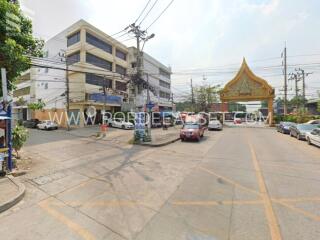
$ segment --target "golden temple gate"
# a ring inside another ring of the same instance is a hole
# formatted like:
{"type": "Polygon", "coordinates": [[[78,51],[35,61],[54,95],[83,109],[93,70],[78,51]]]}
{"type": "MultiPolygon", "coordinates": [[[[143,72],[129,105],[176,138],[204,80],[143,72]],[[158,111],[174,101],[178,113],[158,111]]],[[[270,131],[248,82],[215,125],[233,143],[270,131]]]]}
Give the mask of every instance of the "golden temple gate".
{"type": "Polygon", "coordinates": [[[274,89],[267,82],[267,81],[257,76],[251,71],[246,62],[245,58],[244,58],[240,69],[236,75],[232,80],[228,82],[220,93],[220,98],[222,102],[233,102],[238,101],[242,102],[253,101],[262,101],[266,100],[268,103],[268,121],[271,126],[273,122],[273,101],[275,96],[274,93],[274,89]]]}

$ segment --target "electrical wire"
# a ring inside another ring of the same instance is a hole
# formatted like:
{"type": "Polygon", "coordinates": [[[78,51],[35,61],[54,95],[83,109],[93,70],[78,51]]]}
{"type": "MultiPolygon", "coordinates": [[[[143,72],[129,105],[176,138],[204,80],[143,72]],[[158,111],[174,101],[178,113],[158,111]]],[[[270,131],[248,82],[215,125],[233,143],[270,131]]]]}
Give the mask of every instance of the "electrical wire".
{"type": "Polygon", "coordinates": [[[152,0],[148,0],[147,4],[145,6],[137,18],[134,22],[135,24],[137,22],[144,12],[145,10],[148,6],[151,1],[152,0]]]}
{"type": "Polygon", "coordinates": [[[147,30],[161,17],[164,13],[171,5],[174,1],[175,0],[171,0],[170,2],[166,7],[154,21],[145,29],[147,30]]]}
{"type": "Polygon", "coordinates": [[[142,23],[146,18],[154,7],[158,1],[159,0],[155,0],[155,1],[147,13],[143,18],[138,25],[140,26],[142,23]]]}

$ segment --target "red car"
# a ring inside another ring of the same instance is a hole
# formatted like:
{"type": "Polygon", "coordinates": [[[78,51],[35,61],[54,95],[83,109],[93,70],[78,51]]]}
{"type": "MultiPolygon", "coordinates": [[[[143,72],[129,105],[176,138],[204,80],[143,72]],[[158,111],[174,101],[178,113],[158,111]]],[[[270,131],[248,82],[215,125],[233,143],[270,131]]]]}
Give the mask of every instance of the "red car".
{"type": "Polygon", "coordinates": [[[184,125],[180,132],[180,137],[181,141],[188,140],[188,139],[193,140],[200,141],[201,137],[205,136],[204,135],[205,127],[199,124],[188,124],[184,125]]]}

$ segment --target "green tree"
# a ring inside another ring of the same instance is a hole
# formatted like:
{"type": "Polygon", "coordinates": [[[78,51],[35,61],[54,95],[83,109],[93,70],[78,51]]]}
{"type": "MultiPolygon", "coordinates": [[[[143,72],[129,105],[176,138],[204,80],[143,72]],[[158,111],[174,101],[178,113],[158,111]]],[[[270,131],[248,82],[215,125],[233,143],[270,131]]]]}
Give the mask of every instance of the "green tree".
{"type": "Polygon", "coordinates": [[[28,70],[30,67],[31,61],[30,56],[42,57],[42,49],[44,44],[43,40],[34,38],[32,34],[32,24],[31,20],[24,16],[17,1],[0,0],[0,67],[7,68],[8,88],[12,91],[16,79],[22,72],[28,70]]]}
{"type": "Polygon", "coordinates": [[[22,147],[27,140],[28,136],[28,132],[27,129],[20,125],[18,125],[13,129],[12,134],[12,146],[16,153],[16,157],[19,158],[19,152],[22,147]]]}
{"type": "Polygon", "coordinates": [[[38,102],[30,103],[28,104],[28,108],[31,110],[35,111],[36,110],[41,110],[45,107],[45,103],[40,99],[39,98],[38,102]]]}
{"type": "Polygon", "coordinates": [[[304,96],[298,95],[300,96],[296,96],[291,99],[288,104],[289,106],[294,107],[297,109],[298,112],[299,108],[303,106],[303,105],[306,101],[307,100],[302,97],[304,96]]]}
{"type": "Polygon", "coordinates": [[[208,110],[212,104],[217,102],[219,101],[219,97],[220,85],[216,85],[214,86],[203,86],[197,87],[194,89],[195,95],[196,104],[197,108],[196,107],[197,111],[208,111],[208,110]]]}

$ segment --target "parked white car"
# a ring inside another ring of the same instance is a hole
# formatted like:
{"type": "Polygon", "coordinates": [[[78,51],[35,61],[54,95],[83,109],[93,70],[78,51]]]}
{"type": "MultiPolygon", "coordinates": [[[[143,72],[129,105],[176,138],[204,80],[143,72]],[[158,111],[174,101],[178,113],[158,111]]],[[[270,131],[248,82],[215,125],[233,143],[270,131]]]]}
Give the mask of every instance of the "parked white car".
{"type": "Polygon", "coordinates": [[[320,124],[320,119],[314,119],[316,120],[311,120],[306,123],[308,124],[318,124],[316,125],[320,124]]]}
{"type": "Polygon", "coordinates": [[[312,145],[316,145],[320,147],[320,128],[315,128],[317,129],[314,129],[310,132],[306,133],[306,139],[309,145],[314,144],[312,145]]]}
{"type": "Polygon", "coordinates": [[[211,120],[208,125],[208,130],[222,130],[223,127],[220,121],[218,120],[211,120]]]}
{"type": "Polygon", "coordinates": [[[115,119],[111,122],[111,126],[116,128],[127,129],[132,129],[134,128],[134,124],[130,123],[132,122],[127,122],[121,119],[115,119]]]}
{"type": "Polygon", "coordinates": [[[43,120],[45,121],[41,121],[37,126],[38,129],[49,130],[58,129],[58,125],[54,122],[49,120],[43,120]]]}

